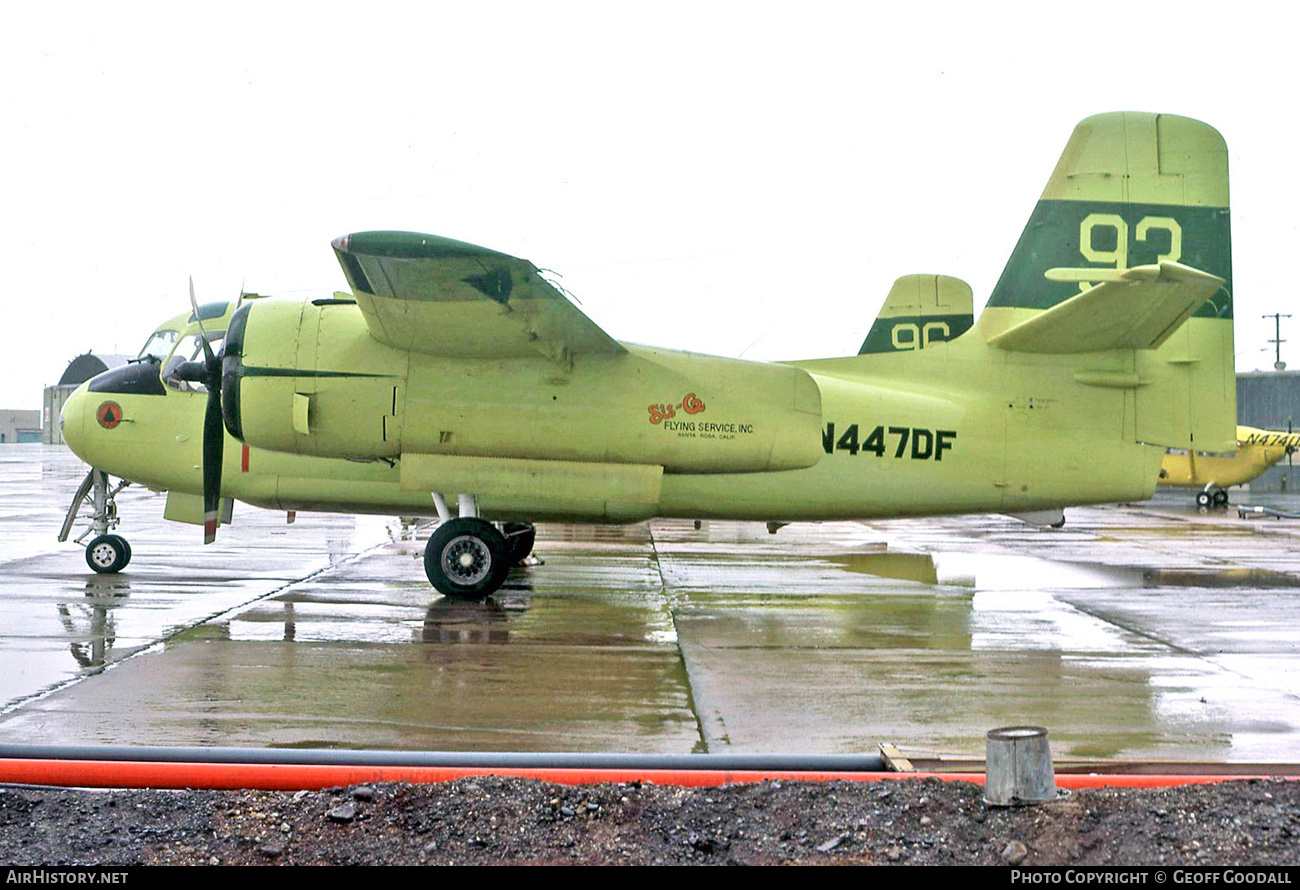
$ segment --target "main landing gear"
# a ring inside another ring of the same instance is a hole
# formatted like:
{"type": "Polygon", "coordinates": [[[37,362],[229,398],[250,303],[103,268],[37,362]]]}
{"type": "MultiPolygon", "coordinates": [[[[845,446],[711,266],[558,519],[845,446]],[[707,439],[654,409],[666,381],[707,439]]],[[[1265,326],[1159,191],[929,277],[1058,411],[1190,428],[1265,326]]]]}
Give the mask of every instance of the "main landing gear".
{"type": "Polygon", "coordinates": [[[86,538],[93,535],[85,550],[86,562],[93,571],[103,574],[114,574],[125,568],[131,559],[131,547],[124,538],[110,532],[120,523],[114,496],[131,483],[124,479],[115,487],[111,487],[107,473],[92,468],[74,496],[58,538],[60,542],[66,541],[84,503],[89,496],[92,507],[89,526],[74,542],[79,544],[86,538]]]}
{"type": "Polygon", "coordinates": [[[1217,508],[1226,507],[1230,501],[1226,490],[1211,484],[1196,494],[1196,502],[1199,509],[1207,510],[1212,506],[1217,508]]]}
{"type": "Polygon", "coordinates": [[[424,557],[426,574],[433,586],[446,596],[468,599],[483,599],[501,587],[510,568],[520,563],[530,555],[535,539],[535,528],[528,523],[509,522],[496,525],[478,516],[476,499],[471,495],[459,495],[459,516],[453,519],[443,498],[436,492],[433,496],[441,521],[427,542],[424,557]]]}

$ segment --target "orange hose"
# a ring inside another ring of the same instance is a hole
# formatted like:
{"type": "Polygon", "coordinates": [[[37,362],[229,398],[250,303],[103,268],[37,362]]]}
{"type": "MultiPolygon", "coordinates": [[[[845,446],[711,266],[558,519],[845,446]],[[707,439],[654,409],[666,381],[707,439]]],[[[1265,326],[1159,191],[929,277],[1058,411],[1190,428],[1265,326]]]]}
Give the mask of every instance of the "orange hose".
{"type": "MultiPolygon", "coordinates": [[[[705,787],[770,780],[867,782],[928,778],[984,784],[983,773],[740,771],[626,769],[353,766],[274,764],[183,763],[30,759],[0,759],[0,783],[79,787],[297,790],[328,788],[380,782],[435,783],[470,777],[495,776],[518,777],[569,785],[642,782],[663,785],[705,787]]],[[[1057,787],[1072,789],[1104,787],[1153,788],[1269,777],[1228,775],[1142,775],[1064,774],[1055,776],[1057,787]]]]}

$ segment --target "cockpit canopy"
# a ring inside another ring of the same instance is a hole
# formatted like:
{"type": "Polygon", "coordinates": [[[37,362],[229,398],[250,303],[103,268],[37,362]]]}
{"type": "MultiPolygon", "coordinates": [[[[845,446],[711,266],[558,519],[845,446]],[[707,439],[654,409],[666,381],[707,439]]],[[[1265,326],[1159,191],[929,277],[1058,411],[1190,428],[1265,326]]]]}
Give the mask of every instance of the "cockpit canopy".
{"type": "Polygon", "coordinates": [[[137,357],[140,360],[151,358],[160,362],[170,354],[180,334],[177,330],[160,328],[153,333],[141,349],[137,357]]]}

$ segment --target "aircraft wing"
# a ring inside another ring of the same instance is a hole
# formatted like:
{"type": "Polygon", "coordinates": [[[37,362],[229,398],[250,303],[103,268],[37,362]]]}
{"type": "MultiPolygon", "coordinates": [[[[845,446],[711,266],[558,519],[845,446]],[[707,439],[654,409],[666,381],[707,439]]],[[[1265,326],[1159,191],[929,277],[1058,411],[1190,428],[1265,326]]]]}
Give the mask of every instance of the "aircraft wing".
{"type": "Polygon", "coordinates": [[[464,358],[518,358],[541,354],[558,361],[567,361],[577,353],[620,353],[626,350],[584,315],[566,296],[542,278],[536,266],[525,260],[452,239],[415,233],[375,231],[339,237],[332,243],[373,337],[387,345],[441,356],[464,358]]]}
{"type": "Polygon", "coordinates": [[[989,344],[1005,350],[1051,354],[1077,353],[1117,349],[1155,349],[1225,284],[1222,278],[1173,262],[1165,262],[1122,270],[1087,270],[1090,279],[1107,278],[1089,289],[990,338],[989,344]]]}

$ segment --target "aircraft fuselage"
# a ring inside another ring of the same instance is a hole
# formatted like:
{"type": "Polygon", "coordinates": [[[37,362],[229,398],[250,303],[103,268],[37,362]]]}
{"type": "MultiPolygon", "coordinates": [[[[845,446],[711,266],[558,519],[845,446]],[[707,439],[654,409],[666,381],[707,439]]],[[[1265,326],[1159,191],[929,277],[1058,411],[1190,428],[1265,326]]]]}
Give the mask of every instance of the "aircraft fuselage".
{"type": "MultiPolygon", "coordinates": [[[[312,329],[310,358],[301,344],[281,344],[277,365],[245,346],[248,367],[293,367],[296,373],[245,374],[242,418],[247,446],[227,434],[221,494],[268,508],[415,515],[434,513],[430,491],[474,493],[484,513],[499,519],[629,521],[658,516],[785,521],[1027,510],[1150,497],[1163,451],[1121,435],[1133,426],[1131,392],[1078,383],[1078,373],[1120,373],[1122,357],[1103,353],[1062,358],[1003,352],[986,345],[976,332],[918,351],[767,365],[629,345],[627,355],[578,357],[567,367],[543,357],[496,361],[446,360],[390,349],[369,338],[354,306],[325,306],[335,333],[323,350],[319,324],[312,329]],[[313,456],[312,448],[347,449],[348,436],[358,443],[352,460],[313,456]],[[699,472],[706,466],[734,466],[735,472],[699,472]]],[[[117,392],[79,390],[66,406],[64,436],[89,464],[156,489],[201,495],[201,432],[206,394],[160,387],[150,392],[117,392]],[[109,402],[118,422],[100,421],[109,402]]]]}

